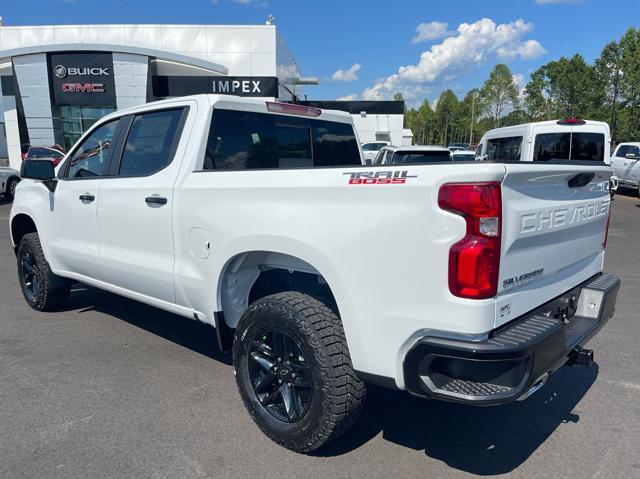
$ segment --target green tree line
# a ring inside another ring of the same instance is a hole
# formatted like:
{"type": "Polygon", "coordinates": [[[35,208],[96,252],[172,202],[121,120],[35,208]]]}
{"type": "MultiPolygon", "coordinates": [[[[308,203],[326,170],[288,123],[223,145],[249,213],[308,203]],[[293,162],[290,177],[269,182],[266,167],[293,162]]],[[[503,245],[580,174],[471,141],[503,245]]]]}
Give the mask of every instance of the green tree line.
{"type": "MultiPolygon", "coordinates": [[[[476,143],[487,130],[502,126],[572,117],[609,122],[613,142],[630,141],[640,141],[640,30],[632,27],[619,40],[608,43],[594,62],[590,64],[579,54],[552,61],[543,65],[531,74],[530,81],[520,91],[509,68],[503,64],[496,65],[482,87],[470,90],[461,99],[450,89],[443,91],[433,106],[425,99],[419,108],[406,111],[405,126],[412,129],[414,144],[437,144],[446,145],[452,142],[476,143]]],[[[403,99],[398,92],[394,99],[403,99]]]]}

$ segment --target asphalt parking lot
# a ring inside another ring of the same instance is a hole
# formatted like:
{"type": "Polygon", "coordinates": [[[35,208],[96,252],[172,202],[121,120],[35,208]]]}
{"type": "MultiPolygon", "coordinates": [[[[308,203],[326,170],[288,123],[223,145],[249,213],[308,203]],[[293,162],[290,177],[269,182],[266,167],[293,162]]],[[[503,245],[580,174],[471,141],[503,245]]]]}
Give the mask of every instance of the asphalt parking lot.
{"type": "Polygon", "coordinates": [[[0,478],[34,477],[216,477],[434,477],[505,476],[523,478],[545,477],[640,478],[640,201],[631,195],[615,197],[605,269],[623,278],[616,316],[589,345],[596,351],[596,365],[591,368],[562,368],[542,389],[526,401],[496,408],[479,408],[413,399],[404,393],[371,387],[362,419],[350,433],[313,456],[302,456],[278,447],[259,432],[245,411],[236,389],[229,357],[218,352],[212,328],[96,289],[76,285],[68,309],[54,313],[35,313],[24,303],[17,281],[15,258],[8,239],[9,203],[0,201],[0,478]]]}

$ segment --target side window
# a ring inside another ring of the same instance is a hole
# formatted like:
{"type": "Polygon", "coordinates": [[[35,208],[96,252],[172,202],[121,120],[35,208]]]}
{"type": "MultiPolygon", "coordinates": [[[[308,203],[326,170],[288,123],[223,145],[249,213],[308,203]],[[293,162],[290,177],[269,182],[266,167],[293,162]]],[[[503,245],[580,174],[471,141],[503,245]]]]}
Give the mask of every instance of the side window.
{"type": "Polygon", "coordinates": [[[482,151],[483,145],[484,144],[480,143],[477,148],[474,157],[475,157],[475,161],[481,161],[482,159],[482,151]]]}
{"type": "Polygon", "coordinates": [[[111,142],[120,120],[118,119],[102,125],[92,132],[79,146],[68,161],[68,168],[66,177],[71,178],[90,178],[102,176],[107,174],[111,152],[111,142]]]}
{"type": "Polygon", "coordinates": [[[167,110],[136,115],[130,128],[125,145],[120,165],[119,176],[145,176],[158,171],[170,164],[173,158],[174,146],[181,134],[179,130],[180,121],[184,108],[167,110]]]}
{"type": "Polygon", "coordinates": [[[555,159],[570,159],[570,151],[571,135],[568,133],[553,133],[539,134],[535,136],[533,161],[547,161],[555,159]]]}
{"type": "Polygon", "coordinates": [[[616,157],[625,158],[627,154],[632,154],[636,156],[640,156],[640,150],[637,146],[631,145],[622,145],[620,146],[619,146],[618,150],[615,155],[616,157]]]}
{"type": "Polygon", "coordinates": [[[520,155],[523,136],[518,136],[516,137],[508,137],[489,139],[487,142],[487,148],[486,153],[488,161],[505,162],[515,162],[520,161],[520,155]]]}

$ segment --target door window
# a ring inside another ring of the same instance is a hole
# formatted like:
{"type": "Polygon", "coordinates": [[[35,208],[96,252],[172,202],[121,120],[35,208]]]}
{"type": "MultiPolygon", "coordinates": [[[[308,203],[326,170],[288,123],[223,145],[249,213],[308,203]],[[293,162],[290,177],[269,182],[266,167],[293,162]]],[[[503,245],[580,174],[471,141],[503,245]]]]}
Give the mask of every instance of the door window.
{"type": "Polygon", "coordinates": [[[92,132],[76,149],[68,162],[66,178],[91,178],[103,176],[107,174],[110,159],[112,150],[112,140],[120,120],[118,119],[102,125],[92,132]]]}
{"type": "Polygon", "coordinates": [[[640,148],[636,146],[632,145],[623,145],[619,146],[618,150],[615,156],[618,157],[622,158],[626,158],[626,154],[631,154],[635,156],[640,156],[640,148]]]}
{"type": "Polygon", "coordinates": [[[171,163],[176,145],[181,133],[180,121],[185,108],[165,110],[136,115],[129,132],[123,152],[119,170],[119,176],[145,176],[157,172],[171,163]]]}

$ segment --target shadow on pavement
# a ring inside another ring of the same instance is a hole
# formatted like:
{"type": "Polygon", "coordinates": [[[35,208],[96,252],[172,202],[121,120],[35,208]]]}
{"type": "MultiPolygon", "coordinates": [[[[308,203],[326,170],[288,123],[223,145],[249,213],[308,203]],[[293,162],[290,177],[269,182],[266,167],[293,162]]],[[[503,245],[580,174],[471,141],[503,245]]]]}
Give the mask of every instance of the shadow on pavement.
{"type": "Polygon", "coordinates": [[[64,311],[77,310],[81,313],[85,311],[97,311],[122,320],[132,325],[159,336],[198,353],[228,365],[231,365],[231,356],[222,352],[218,349],[215,330],[212,326],[146,305],[137,301],[128,299],[118,295],[82,284],[74,284],[71,289],[70,300],[64,311]]]}
{"type": "Polygon", "coordinates": [[[352,431],[318,452],[318,456],[332,456],[344,454],[362,445],[381,432],[384,439],[415,450],[423,450],[429,458],[439,460],[451,467],[467,472],[480,475],[492,475],[508,473],[523,463],[554,431],[562,423],[579,421],[579,416],[572,412],[598,376],[598,366],[594,365],[590,368],[575,368],[563,367],[553,375],[545,386],[525,401],[494,407],[476,407],[414,398],[403,392],[374,387],[370,387],[366,405],[361,418],[352,431]]]}
{"type": "MultiPolygon", "coordinates": [[[[428,457],[443,462],[453,468],[480,475],[492,475],[508,473],[523,463],[554,431],[562,423],[579,421],[579,416],[572,412],[598,376],[598,366],[588,368],[562,368],[551,377],[545,386],[525,401],[494,407],[476,407],[414,398],[405,393],[369,385],[367,401],[362,416],[352,430],[314,455],[322,457],[340,456],[358,448],[381,433],[385,440],[416,450],[423,450],[428,457]]],[[[218,351],[213,327],[116,295],[81,284],[74,284],[67,310],[96,311],[109,315],[225,364],[231,364],[231,356],[218,351]]]]}

